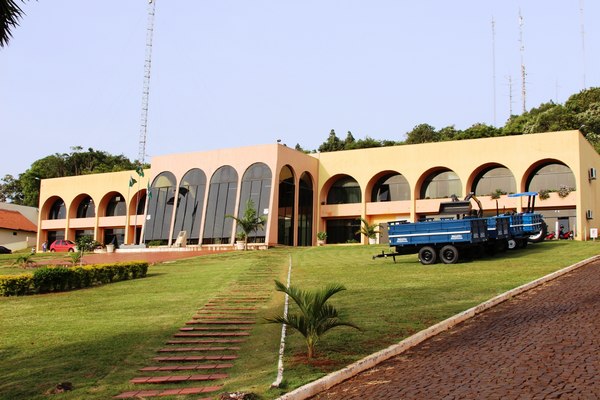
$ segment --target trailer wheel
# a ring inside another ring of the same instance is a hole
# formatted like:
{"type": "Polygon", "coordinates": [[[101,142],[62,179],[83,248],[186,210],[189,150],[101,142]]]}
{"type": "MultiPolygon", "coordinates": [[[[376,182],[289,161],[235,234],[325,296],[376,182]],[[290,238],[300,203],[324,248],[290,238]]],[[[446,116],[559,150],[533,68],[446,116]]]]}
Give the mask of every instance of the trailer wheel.
{"type": "Polygon", "coordinates": [[[451,245],[445,245],[440,251],[440,258],[444,264],[453,264],[457,262],[459,254],[457,249],[455,246],[451,245]]]}
{"type": "Polygon", "coordinates": [[[436,252],[434,248],[430,246],[425,246],[420,249],[418,254],[419,260],[423,265],[428,265],[435,264],[437,260],[437,257],[436,252]]]}
{"type": "Polygon", "coordinates": [[[507,244],[507,246],[509,250],[513,250],[517,248],[517,241],[514,239],[508,239],[507,244]]]}

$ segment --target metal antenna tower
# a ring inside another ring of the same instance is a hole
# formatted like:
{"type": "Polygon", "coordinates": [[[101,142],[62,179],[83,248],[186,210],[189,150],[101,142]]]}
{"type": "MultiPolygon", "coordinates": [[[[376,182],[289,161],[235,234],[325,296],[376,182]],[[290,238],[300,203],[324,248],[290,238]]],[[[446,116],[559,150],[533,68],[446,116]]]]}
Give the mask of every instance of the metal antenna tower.
{"type": "Polygon", "coordinates": [[[513,114],[513,110],[512,106],[513,104],[512,85],[512,76],[510,75],[507,76],[508,81],[509,91],[509,116],[512,116],[513,114]]]}
{"type": "Polygon", "coordinates": [[[155,8],[156,0],[148,0],[148,17],[146,37],[144,72],[144,77],[142,97],[141,118],[141,123],[139,139],[139,146],[138,161],[142,166],[145,162],[146,152],[147,124],[148,124],[148,110],[151,69],[152,47],[154,24],[155,8]]]}
{"type": "Polygon", "coordinates": [[[492,62],[493,96],[493,123],[496,127],[496,66],[495,43],[495,22],[493,16],[491,21],[492,33],[492,62]]]}
{"type": "Polygon", "coordinates": [[[586,68],[585,45],[585,36],[584,21],[584,17],[583,0],[579,0],[580,15],[581,37],[582,56],[583,66],[583,89],[586,89],[586,68]]]}
{"type": "Polygon", "coordinates": [[[523,27],[524,23],[520,8],[519,9],[519,31],[520,53],[521,66],[522,94],[522,112],[524,113],[527,111],[526,106],[526,71],[524,61],[524,49],[525,51],[523,40],[523,27]]]}

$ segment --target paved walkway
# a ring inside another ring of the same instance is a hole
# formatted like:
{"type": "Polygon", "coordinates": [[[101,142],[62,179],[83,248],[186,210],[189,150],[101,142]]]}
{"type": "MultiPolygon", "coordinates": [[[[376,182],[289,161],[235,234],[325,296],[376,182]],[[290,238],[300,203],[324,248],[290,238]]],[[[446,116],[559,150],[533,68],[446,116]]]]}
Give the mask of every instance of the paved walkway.
{"type": "Polygon", "coordinates": [[[587,265],[491,309],[470,320],[419,345],[401,355],[388,360],[318,395],[314,399],[553,399],[600,399],[600,261],[587,265]]]}
{"type": "MultiPolygon", "coordinates": [[[[251,267],[235,281],[210,300],[198,308],[196,313],[166,341],[163,347],[156,349],[156,355],[149,360],[147,365],[139,369],[138,375],[129,380],[131,390],[114,395],[119,399],[137,399],[170,396],[203,396],[202,399],[212,399],[220,393],[229,376],[227,371],[237,362],[243,362],[238,353],[251,335],[259,307],[268,300],[272,293],[270,286],[277,273],[267,266],[258,264],[251,267]]],[[[122,253],[90,255],[85,259],[87,263],[113,261],[144,260],[150,263],[208,254],[207,252],[147,252],[134,254],[122,253]],[[91,258],[97,255],[101,260],[91,258]]]]}

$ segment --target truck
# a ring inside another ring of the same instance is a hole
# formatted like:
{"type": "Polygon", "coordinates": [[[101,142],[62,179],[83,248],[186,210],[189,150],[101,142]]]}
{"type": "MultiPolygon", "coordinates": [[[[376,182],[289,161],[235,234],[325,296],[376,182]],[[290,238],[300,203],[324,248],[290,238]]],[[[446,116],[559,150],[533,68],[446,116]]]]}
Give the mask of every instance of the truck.
{"type": "Polygon", "coordinates": [[[508,249],[525,248],[529,242],[536,243],[541,242],[545,239],[547,232],[547,226],[541,214],[535,212],[535,197],[539,194],[536,192],[523,192],[521,193],[509,194],[508,197],[515,198],[527,197],[528,199],[526,208],[522,212],[516,213],[511,213],[507,214],[510,218],[510,226],[511,236],[508,242],[508,249]]]}

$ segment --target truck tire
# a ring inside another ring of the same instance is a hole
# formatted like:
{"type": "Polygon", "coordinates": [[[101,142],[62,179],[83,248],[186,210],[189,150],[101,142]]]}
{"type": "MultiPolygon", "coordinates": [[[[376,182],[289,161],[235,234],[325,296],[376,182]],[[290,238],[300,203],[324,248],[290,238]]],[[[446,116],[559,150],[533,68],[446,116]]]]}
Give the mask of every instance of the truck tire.
{"type": "Polygon", "coordinates": [[[437,256],[436,252],[434,248],[430,246],[425,246],[420,249],[418,254],[419,260],[423,265],[428,265],[435,264],[437,260],[437,256]]]}
{"type": "Polygon", "coordinates": [[[542,220],[541,231],[537,234],[529,236],[528,241],[534,243],[538,243],[544,241],[547,234],[547,229],[548,231],[547,224],[543,221],[542,220]]]}
{"type": "Polygon", "coordinates": [[[439,253],[440,258],[444,264],[453,264],[457,262],[459,257],[459,255],[458,251],[456,247],[452,245],[446,245],[441,248],[441,249],[439,253]]]}
{"type": "Polygon", "coordinates": [[[515,239],[508,239],[507,243],[507,247],[509,250],[513,250],[517,248],[518,247],[517,242],[515,239]]]}

